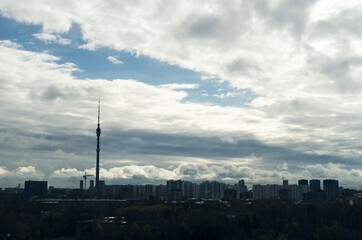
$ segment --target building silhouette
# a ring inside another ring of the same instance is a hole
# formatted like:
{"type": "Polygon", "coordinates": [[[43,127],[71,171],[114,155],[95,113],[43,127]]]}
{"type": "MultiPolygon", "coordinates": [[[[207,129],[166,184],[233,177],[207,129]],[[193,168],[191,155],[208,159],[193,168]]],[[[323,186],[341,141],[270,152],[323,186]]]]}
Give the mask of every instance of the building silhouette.
{"type": "Polygon", "coordinates": [[[258,185],[253,185],[253,198],[254,200],[263,199],[279,199],[279,191],[281,188],[281,186],[279,185],[274,184],[270,185],[264,185],[256,184],[258,185]]]}
{"type": "Polygon", "coordinates": [[[241,181],[240,179],[236,185],[237,195],[237,199],[240,199],[242,194],[246,193],[248,191],[247,189],[247,185],[246,187],[245,182],[242,178],[241,181]]]}
{"type": "Polygon", "coordinates": [[[308,180],[304,179],[300,179],[299,181],[298,179],[298,185],[308,185],[308,180]]]}
{"type": "Polygon", "coordinates": [[[318,179],[312,179],[308,182],[310,182],[310,192],[314,193],[320,190],[321,190],[320,185],[320,180],[318,179]]]}
{"type": "Polygon", "coordinates": [[[288,186],[288,180],[284,179],[283,180],[283,186],[288,186]]]}
{"type": "Polygon", "coordinates": [[[323,188],[325,193],[326,199],[326,200],[330,200],[335,199],[339,197],[339,187],[338,180],[328,179],[324,180],[323,181],[323,188]]]}
{"type": "Polygon", "coordinates": [[[27,180],[29,181],[25,181],[25,199],[29,199],[33,197],[45,198],[47,195],[47,181],[35,181],[27,180]]]}
{"type": "Polygon", "coordinates": [[[182,200],[183,196],[183,187],[182,180],[168,180],[167,182],[166,189],[166,193],[169,201],[178,201],[182,200]]]}
{"type": "Polygon", "coordinates": [[[235,199],[237,199],[237,190],[235,189],[225,189],[224,191],[224,195],[223,199],[227,201],[231,201],[235,199]]]}

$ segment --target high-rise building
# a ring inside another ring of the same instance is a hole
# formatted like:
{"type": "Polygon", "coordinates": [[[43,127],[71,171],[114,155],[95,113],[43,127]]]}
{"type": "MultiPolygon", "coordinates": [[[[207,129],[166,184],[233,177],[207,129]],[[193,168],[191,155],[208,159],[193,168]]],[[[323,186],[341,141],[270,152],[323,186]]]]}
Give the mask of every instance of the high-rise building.
{"type": "Polygon", "coordinates": [[[211,185],[211,199],[222,199],[224,196],[225,184],[221,182],[213,181],[209,184],[211,185]]]}
{"type": "Polygon", "coordinates": [[[169,180],[168,179],[166,188],[167,196],[169,201],[178,201],[182,200],[183,196],[183,185],[182,180],[169,180]]]}
{"type": "Polygon", "coordinates": [[[80,180],[80,190],[83,190],[84,188],[84,184],[83,180],[80,180]]]}
{"type": "Polygon", "coordinates": [[[308,185],[308,180],[304,179],[300,179],[299,181],[298,179],[298,185],[308,185]]]}
{"type": "Polygon", "coordinates": [[[47,181],[32,181],[28,180],[30,181],[25,181],[25,198],[27,199],[31,199],[29,198],[34,197],[45,198],[47,195],[47,181]]]}
{"type": "Polygon", "coordinates": [[[197,184],[193,183],[189,181],[183,181],[183,188],[182,186],[183,192],[183,196],[187,198],[187,199],[194,198],[198,197],[197,193],[196,189],[197,191],[197,184]]]}
{"type": "Polygon", "coordinates": [[[154,185],[146,184],[145,187],[145,197],[149,197],[154,196],[154,185]]]}
{"type": "Polygon", "coordinates": [[[338,180],[328,179],[324,180],[323,181],[323,188],[325,192],[326,200],[330,200],[335,199],[339,197],[339,187],[338,180]]]}
{"type": "Polygon", "coordinates": [[[245,182],[242,178],[241,181],[240,179],[237,185],[237,198],[240,199],[241,194],[245,193],[246,191],[247,193],[247,185],[246,187],[245,182]]]}
{"type": "Polygon", "coordinates": [[[212,190],[211,183],[209,181],[205,181],[200,184],[200,197],[203,198],[208,199],[212,199],[212,190]]]}
{"type": "Polygon", "coordinates": [[[318,191],[321,190],[320,185],[320,180],[318,179],[313,179],[309,181],[310,185],[310,190],[313,194],[314,193],[318,191]]]}
{"type": "Polygon", "coordinates": [[[291,189],[289,188],[282,188],[280,189],[279,190],[279,197],[280,199],[285,201],[288,200],[288,201],[292,200],[292,196],[291,189]]]}
{"type": "Polygon", "coordinates": [[[273,185],[253,185],[253,198],[254,200],[261,199],[278,199],[279,197],[279,191],[282,187],[279,185],[275,185],[275,184],[273,185]]]}
{"type": "Polygon", "coordinates": [[[283,186],[288,186],[288,180],[283,179],[283,186]]]}
{"type": "Polygon", "coordinates": [[[166,186],[164,185],[159,185],[155,186],[155,196],[160,197],[164,197],[166,194],[166,186]]]}
{"type": "Polygon", "coordinates": [[[223,199],[227,201],[231,201],[237,198],[237,190],[235,189],[225,189],[224,191],[224,195],[223,199]]]}
{"type": "Polygon", "coordinates": [[[93,189],[94,187],[94,180],[90,180],[90,189],[93,189]]]}

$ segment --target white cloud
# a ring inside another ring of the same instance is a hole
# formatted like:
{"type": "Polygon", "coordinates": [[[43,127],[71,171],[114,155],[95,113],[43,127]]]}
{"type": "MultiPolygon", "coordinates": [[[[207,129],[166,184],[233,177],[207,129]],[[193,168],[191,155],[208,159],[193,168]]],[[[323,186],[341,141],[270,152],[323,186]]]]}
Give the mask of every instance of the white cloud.
{"type": "MultiPolygon", "coordinates": [[[[123,80],[119,79],[111,81],[100,79],[76,79],[70,74],[79,69],[72,63],[58,64],[59,58],[50,54],[27,51],[20,49],[16,46],[10,48],[8,43],[0,44],[0,79],[2,86],[0,90],[0,100],[3,104],[0,110],[0,121],[7,125],[0,137],[1,144],[9,151],[13,150],[14,157],[22,161],[31,160],[35,164],[37,156],[42,158],[41,164],[52,165],[59,166],[63,164],[71,167],[72,160],[77,158],[83,161],[84,157],[67,152],[60,147],[68,148],[66,144],[76,144],[61,138],[77,134],[85,136],[93,136],[93,130],[96,117],[95,112],[98,96],[102,98],[102,118],[105,123],[104,127],[110,129],[115,133],[126,130],[136,130],[155,131],[166,134],[187,134],[199,136],[214,136],[235,135],[235,139],[245,138],[245,133],[253,129],[257,130],[259,122],[263,120],[264,113],[256,110],[230,107],[223,107],[183,101],[187,93],[178,89],[189,89],[199,87],[195,84],[185,85],[153,86],[133,80],[123,80]],[[21,154],[21,149],[50,149],[47,156],[33,150],[34,154],[15,156],[21,154]],[[52,138],[47,136],[59,136],[52,138]],[[53,163],[48,159],[54,159],[53,163]]],[[[270,131],[274,131],[275,126],[269,125],[270,131]]],[[[9,158],[8,165],[13,160],[9,158]]],[[[86,164],[81,162],[73,164],[86,164]]]]}
{"type": "Polygon", "coordinates": [[[0,168],[0,178],[2,182],[9,181],[6,183],[10,184],[9,183],[13,185],[13,186],[21,181],[32,180],[44,180],[44,173],[38,170],[33,166],[23,166],[12,170],[8,170],[7,167],[3,166],[1,167],[0,168]]]}
{"type": "Polygon", "coordinates": [[[22,48],[22,46],[21,45],[16,43],[9,40],[1,40],[0,43],[2,46],[13,48],[18,49],[22,48]]]}
{"type": "Polygon", "coordinates": [[[199,88],[200,85],[198,84],[161,84],[163,85],[158,85],[162,88],[170,89],[170,90],[187,89],[195,89],[199,88]]]}
{"type": "MultiPolygon", "coordinates": [[[[128,165],[130,166],[118,167],[113,167],[108,169],[102,168],[100,170],[100,174],[102,179],[131,179],[137,177],[151,180],[154,179],[161,180],[172,179],[177,176],[174,172],[161,168],[151,165],[142,166],[134,165],[128,165]]],[[[56,170],[50,175],[50,179],[65,178],[77,177],[81,179],[85,172],[90,173],[94,173],[96,169],[87,169],[83,171],[80,171],[74,168],[67,169],[63,168],[60,170],[56,170]]]]}
{"type": "MultiPolygon", "coordinates": [[[[362,84],[360,80],[362,54],[360,40],[362,34],[359,28],[362,5],[359,0],[342,3],[335,1],[304,1],[297,4],[288,0],[274,1],[216,1],[210,2],[170,1],[160,3],[153,1],[125,2],[119,3],[103,1],[71,1],[65,4],[61,1],[17,1],[5,0],[0,2],[1,15],[23,22],[43,25],[43,31],[60,34],[68,31],[73,23],[79,24],[85,44],[81,48],[92,50],[103,47],[140,54],[202,73],[201,79],[220,79],[236,89],[248,89],[257,97],[245,108],[214,106],[181,101],[187,97],[187,93],[173,89],[149,85],[133,80],[118,80],[110,81],[90,79],[79,81],[70,74],[77,68],[71,64],[56,64],[58,58],[49,54],[42,54],[22,50],[9,41],[1,43],[0,73],[2,110],[1,119],[10,128],[30,128],[37,132],[46,132],[55,125],[62,129],[70,125],[79,124],[82,133],[87,131],[94,106],[94,99],[101,95],[107,110],[104,114],[108,125],[117,129],[136,129],[207,136],[230,135],[234,137],[252,136],[266,144],[279,145],[307,153],[325,154],[347,158],[355,164],[362,151],[358,142],[362,133],[359,120],[362,113],[362,84]],[[65,109],[72,113],[80,113],[77,118],[58,114],[65,109]],[[25,120],[19,120],[24,115],[29,117],[25,120]]],[[[53,36],[42,36],[51,40],[53,36]]]]}
{"type": "MultiPolygon", "coordinates": [[[[338,179],[340,186],[349,187],[360,187],[357,182],[362,175],[362,169],[347,169],[344,165],[332,163],[322,164],[315,164],[302,166],[295,170],[289,170],[286,162],[278,169],[270,169],[256,168],[251,165],[215,164],[193,163],[182,163],[175,167],[166,169],[150,165],[141,166],[137,165],[131,165],[120,167],[115,167],[107,169],[100,168],[100,178],[106,180],[106,182],[111,180],[116,181],[127,180],[131,181],[135,178],[142,178],[145,183],[156,180],[164,184],[170,179],[177,179],[190,180],[196,182],[215,180],[233,184],[239,180],[244,179],[249,187],[255,184],[282,184],[282,178],[289,180],[289,184],[297,184],[299,179],[320,179],[321,181],[325,179],[338,179]]],[[[84,172],[90,173],[95,172],[95,168],[82,171],[75,169],[63,169],[54,171],[50,177],[51,181],[64,181],[65,179],[75,177],[81,179],[84,172]]]]}
{"type": "MultiPolygon", "coordinates": [[[[134,51],[160,60],[205,73],[202,79],[217,77],[227,81],[236,88],[250,88],[254,92],[264,98],[276,98],[287,101],[291,98],[309,99],[306,95],[320,93],[322,89],[334,94],[338,87],[338,82],[331,84],[326,81],[318,81],[321,77],[318,68],[321,62],[314,66],[315,71],[310,69],[310,64],[315,65],[313,59],[322,59],[325,53],[332,51],[339,53],[335,56],[359,57],[352,48],[346,51],[346,44],[360,37],[350,35],[333,38],[337,44],[328,46],[323,44],[322,48],[317,47],[311,43],[317,41],[321,42],[332,38],[324,34],[319,34],[318,24],[332,22],[344,12],[353,9],[358,13],[361,4],[355,1],[342,6],[338,1],[304,1],[298,4],[293,4],[289,1],[256,1],[252,3],[245,1],[232,1],[225,5],[222,1],[216,1],[205,6],[202,2],[190,5],[188,1],[172,1],[161,5],[156,2],[142,1],[138,4],[124,3],[120,5],[108,2],[96,2],[79,1],[65,5],[55,1],[51,3],[33,0],[30,7],[27,1],[3,1],[0,5],[2,13],[6,16],[15,18],[20,21],[43,24],[44,28],[57,32],[67,31],[73,22],[80,25],[86,43],[81,47],[94,50],[98,47],[105,46],[119,50],[134,51]],[[119,28],[118,22],[122,22],[122,28],[119,28]]],[[[348,22],[360,22],[354,14],[348,22]]],[[[354,84],[348,81],[343,84],[354,84]]]]}
{"type": "Polygon", "coordinates": [[[253,106],[254,107],[260,107],[269,106],[275,104],[276,102],[275,100],[270,98],[259,97],[254,99],[253,100],[249,105],[253,106]]]}
{"type": "MultiPolygon", "coordinates": [[[[51,176],[51,177],[58,178],[64,178],[77,177],[81,178],[84,174],[83,170],[82,172],[74,168],[70,168],[68,169],[62,168],[62,169],[54,171],[51,176]]],[[[87,170],[84,171],[87,172],[87,170]]],[[[90,172],[89,170],[88,173],[90,172]]]]}
{"type": "Polygon", "coordinates": [[[65,45],[71,44],[71,41],[72,40],[63,38],[59,35],[55,35],[50,33],[46,33],[45,32],[41,33],[33,34],[34,37],[42,41],[47,44],[52,43],[56,44],[65,45]]]}
{"type": "Polygon", "coordinates": [[[217,78],[214,76],[203,75],[202,77],[201,75],[201,79],[204,80],[211,80],[217,78]]]}
{"type": "Polygon", "coordinates": [[[107,58],[111,63],[121,65],[119,64],[124,64],[124,62],[120,60],[119,60],[117,56],[108,56],[107,58]]]}
{"type": "MultiPolygon", "coordinates": [[[[102,102],[107,110],[103,114],[109,125],[117,128],[158,130],[162,132],[188,132],[193,134],[202,131],[208,132],[213,135],[221,131],[231,132],[246,131],[252,128],[257,129],[257,125],[243,124],[253,119],[262,120],[264,113],[256,110],[239,108],[212,106],[196,103],[181,103],[188,93],[174,90],[181,89],[189,89],[199,87],[195,84],[188,84],[153,86],[133,80],[124,80],[118,79],[111,81],[96,79],[77,80],[71,76],[71,72],[79,69],[73,64],[56,64],[58,58],[49,54],[32,52],[1,46],[1,78],[4,84],[1,93],[1,101],[11,103],[1,110],[6,111],[16,108],[17,112],[3,114],[9,127],[13,127],[10,119],[19,119],[19,115],[27,113],[31,119],[37,119],[29,123],[39,126],[50,123],[61,126],[73,125],[77,121],[86,121],[79,126],[89,127],[89,118],[92,114],[96,99],[101,96],[102,102]],[[65,113],[79,113],[78,117],[72,117],[65,113]],[[226,126],[218,124],[220,122],[230,122],[226,126]],[[209,121],[210,116],[214,117],[214,121],[209,121]],[[81,106],[82,112],[77,111],[81,106]]],[[[14,121],[15,126],[23,128],[24,122],[14,121]]],[[[274,126],[270,126],[272,131],[274,126]]]]}

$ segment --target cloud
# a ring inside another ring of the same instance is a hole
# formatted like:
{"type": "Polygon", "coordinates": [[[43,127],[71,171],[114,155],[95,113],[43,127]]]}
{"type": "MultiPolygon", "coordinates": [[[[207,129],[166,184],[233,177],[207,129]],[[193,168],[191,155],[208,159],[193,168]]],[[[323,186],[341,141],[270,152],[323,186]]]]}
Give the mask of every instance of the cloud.
{"type": "MultiPolygon", "coordinates": [[[[178,179],[189,180],[194,182],[211,181],[215,180],[233,184],[243,178],[250,189],[253,184],[282,184],[282,178],[289,180],[289,184],[297,184],[299,179],[338,179],[340,186],[349,187],[361,187],[355,184],[362,175],[362,169],[348,169],[343,165],[334,163],[318,164],[314,164],[302,166],[294,170],[288,170],[285,164],[280,169],[270,170],[271,169],[256,168],[250,165],[216,164],[190,163],[182,163],[175,167],[166,169],[150,165],[138,166],[140,165],[131,165],[120,167],[115,167],[107,169],[101,168],[100,173],[101,179],[105,179],[106,182],[121,183],[125,180],[134,180],[135,178],[142,179],[139,183],[158,183],[165,184],[167,180],[174,179],[178,179]]],[[[95,172],[94,168],[82,171],[75,169],[63,169],[54,171],[50,177],[51,181],[65,181],[65,179],[75,177],[81,180],[84,171],[88,173],[95,172]]]]}
{"type": "MultiPolygon", "coordinates": [[[[220,136],[228,135],[233,132],[237,135],[249,129],[243,122],[262,117],[262,112],[247,109],[213,106],[198,103],[182,102],[188,93],[176,90],[182,88],[194,88],[198,85],[182,85],[154,86],[133,80],[116,79],[112,81],[100,79],[75,79],[70,73],[79,70],[76,65],[69,63],[58,63],[59,57],[44,53],[33,52],[20,49],[8,43],[0,44],[0,80],[2,84],[0,99],[4,106],[0,111],[1,121],[6,124],[6,128],[1,128],[1,146],[5,151],[3,157],[11,155],[8,160],[4,160],[9,167],[24,161],[33,163],[40,168],[59,167],[63,165],[71,166],[74,158],[79,160],[73,164],[80,165],[90,164],[85,160],[89,154],[91,144],[96,116],[94,114],[98,97],[102,96],[102,118],[106,123],[103,132],[115,142],[109,141],[105,146],[109,146],[111,154],[115,154],[119,148],[118,142],[122,139],[129,148],[128,152],[142,155],[142,151],[158,155],[179,155],[188,148],[195,154],[199,151],[195,147],[180,140],[201,144],[202,140],[191,136],[198,135],[216,138],[216,144],[220,136]],[[131,131],[127,138],[121,136],[127,131],[131,131]],[[228,122],[227,126],[221,126],[218,122],[228,122]],[[161,140],[157,143],[153,140],[154,136],[161,140]],[[209,121],[211,114],[214,121],[209,121]],[[28,154],[20,154],[26,150],[28,154]],[[142,147],[137,149],[131,146],[142,147]],[[146,140],[153,144],[147,144],[146,140]]],[[[199,153],[213,155],[208,153],[209,147],[199,153]]]]}
{"type": "Polygon", "coordinates": [[[200,87],[200,85],[198,84],[161,84],[163,85],[158,85],[162,88],[170,89],[170,90],[187,89],[196,89],[200,87]]]}
{"type": "MultiPolygon", "coordinates": [[[[38,139],[40,149],[50,148],[55,151],[62,144],[54,140],[51,146],[42,144],[44,138],[62,133],[71,135],[77,133],[92,136],[90,131],[95,99],[101,96],[105,111],[103,116],[107,127],[118,134],[126,130],[137,130],[141,132],[156,132],[172,136],[197,136],[229,139],[251,146],[252,152],[266,153],[270,149],[286,150],[300,156],[317,156],[315,164],[322,164],[334,157],[339,163],[351,166],[360,166],[359,159],[362,152],[359,142],[362,133],[359,120],[362,113],[362,84],[359,80],[362,70],[360,66],[362,57],[361,32],[358,28],[362,9],[361,1],[305,1],[298,3],[289,0],[271,1],[214,1],[210,3],[183,1],[170,1],[163,3],[146,1],[134,2],[75,1],[64,4],[58,1],[17,1],[5,0],[0,2],[1,15],[27,24],[41,24],[44,32],[53,32],[49,39],[68,31],[73,24],[79,25],[84,43],[80,48],[94,51],[102,47],[148,56],[157,60],[202,73],[201,79],[222,82],[228,85],[234,92],[247,90],[255,96],[248,105],[241,107],[220,106],[206,103],[183,102],[188,93],[177,89],[191,89],[180,85],[154,86],[134,80],[77,79],[71,74],[78,69],[74,64],[58,64],[59,56],[22,50],[16,43],[6,41],[1,42],[0,74],[2,110],[0,119],[5,125],[7,139],[2,139],[9,145],[18,136],[26,135],[24,146],[32,146],[38,142],[30,142],[26,139],[38,139]],[[252,143],[242,142],[247,138],[253,139],[252,143]],[[260,148],[253,148],[255,142],[260,148]]],[[[166,149],[163,141],[164,153],[172,155],[181,149],[176,141],[176,147],[170,143],[166,149]]],[[[289,170],[296,160],[286,160],[289,170]]],[[[130,140],[136,142],[143,137],[138,136],[130,140]]],[[[275,160],[282,155],[273,152],[275,160]]],[[[220,153],[229,154],[220,147],[220,153]]],[[[195,138],[184,138],[192,142],[195,138]]]]}
{"type": "Polygon", "coordinates": [[[202,80],[211,80],[216,78],[217,77],[213,76],[204,75],[200,77],[202,80]]]}
{"type": "Polygon", "coordinates": [[[23,48],[22,47],[21,45],[16,43],[9,40],[1,40],[0,43],[1,45],[7,47],[17,49],[23,48]]]}
{"type": "Polygon", "coordinates": [[[124,62],[120,60],[119,60],[117,56],[108,56],[107,59],[112,63],[118,65],[116,64],[120,65],[125,63],[124,62]]]}
{"type": "Polygon", "coordinates": [[[71,41],[72,40],[63,38],[59,35],[55,35],[50,33],[46,33],[45,32],[41,33],[33,34],[34,37],[42,41],[47,44],[53,43],[54,44],[66,45],[71,44],[71,41]]]}
{"type": "MultiPolygon", "coordinates": [[[[128,179],[141,176],[146,179],[156,179],[160,180],[171,179],[176,176],[172,171],[166,170],[162,168],[158,168],[152,165],[141,166],[133,165],[128,166],[120,167],[115,167],[108,169],[101,168],[100,170],[102,173],[102,178],[107,179],[128,179]]],[[[83,171],[80,171],[74,168],[68,169],[62,168],[61,170],[57,170],[53,172],[50,178],[57,178],[82,177],[84,174],[84,172],[90,173],[95,171],[95,169],[87,169],[83,171]]]]}
{"type": "Polygon", "coordinates": [[[24,181],[29,180],[44,180],[44,173],[38,170],[33,166],[22,166],[12,170],[8,170],[7,167],[1,166],[0,167],[0,178],[3,184],[7,184],[4,186],[10,186],[14,187],[20,182],[22,185],[24,181]]]}
{"type": "Polygon", "coordinates": [[[258,98],[253,99],[251,103],[248,104],[251,106],[256,107],[260,107],[269,106],[274,104],[277,102],[273,99],[261,97],[256,97],[258,98]]]}
{"type": "MultiPolygon", "coordinates": [[[[1,99],[4,103],[2,120],[7,126],[2,138],[3,146],[9,148],[46,149],[53,152],[63,148],[69,153],[75,153],[77,148],[84,149],[87,145],[74,144],[72,148],[67,142],[80,142],[85,141],[80,136],[86,136],[88,141],[92,141],[93,134],[89,131],[95,127],[91,124],[95,118],[94,111],[98,97],[102,96],[102,117],[105,121],[105,126],[109,141],[106,140],[111,152],[119,149],[120,145],[114,143],[123,142],[130,152],[142,154],[142,150],[148,154],[165,155],[193,155],[212,158],[223,156],[227,157],[246,156],[253,152],[265,158],[268,151],[275,155],[274,160],[282,160],[290,156],[305,156],[307,161],[323,161],[323,157],[302,154],[303,150],[311,154],[330,154],[328,150],[333,143],[327,141],[319,141],[315,144],[309,143],[308,139],[320,139],[320,136],[332,134],[324,131],[323,127],[312,132],[308,130],[314,128],[317,120],[293,116],[300,120],[284,118],[286,124],[258,109],[231,107],[223,107],[182,101],[188,94],[175,89],[195,87],[197,85],[169,85],[172,87],[154,86],[132,80],[119,80],[108,81],[100,79],[87,79],[79,80],[72,77],[71,73],[78,70],[74,64],[57,64],[58,58],[49,54],[32,52],[1,45],[1,73],[0,78],[2,82],[1,99]],[[300,132],[292,128],[296,122],[307,130],[300,132]],[[300,142],[289,142],[290,137],[300,137],[300,142]],[[283,147],[278,146],[278,142],[289,143],[283,147]],[[232,141],[220,141],[220,139],[232,139],[232,141]],[[301,139],[304,143],[300,144],[301,139]]],[[[318,105],[307,106],[301,102],[294,102],[293,105],[283,106],[283,110],[298,109],[297,113],[309,113],[310,109],[318,105]]],[[[345,151],[346,147],[342,145],[333,147],[337,151],[333,154],[345,157],[356,156],[360,150],[345,151]]],[[[348,134],[350,126],[346,126],[345,134],[348,134]]],[[[337,127],[336,122],[331,122],[331,127],[337,127]]]]}

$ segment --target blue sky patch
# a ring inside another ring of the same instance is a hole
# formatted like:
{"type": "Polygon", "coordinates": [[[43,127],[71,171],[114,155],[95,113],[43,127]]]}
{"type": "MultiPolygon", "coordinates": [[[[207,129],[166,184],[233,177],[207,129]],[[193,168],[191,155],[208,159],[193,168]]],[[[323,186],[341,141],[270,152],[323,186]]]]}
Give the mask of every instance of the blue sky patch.
{"type": "Polygon", "coordinates": [[[40,52],[46,52],[55,56],[60,57],[59,63],[70,62],[76,64],[81,71],[76,71],[72,73],[74,77],[81,79],[89,78],[94,79],[99,78],[108,80],[119,79],[134,79],[152,85],[171,84],[175,83],[182,84],[198,84],[200,88],[192,89],[182,89],[182,91],[187,91],[189,95],[182,101],[186,102],[188,101],[225,106],[246,106],[256,97],[248,90],[243,90],[233,89],[224,81],[218,79],[206,80],[201,80],[203,73],[193,71],[159,61],[143,55],[139,56],[127,51],[117,51],[106,47],[102,47],[92,51],[78,48],[79,46],[87,43],[83,41],[81,30],[78,24],[73,24],[71,28],[67,33],[57,36],[71,40],[71,44],[62,45],[57,43],[45,42],[35,37],[34,34],[42,34],[42,27],[39,25],[32,25],[21,23],[0,16],[0,36],[1,40],[10,40],[21,44],[25,50],[40,52]],[[123,64],[115,64],[108,60],[110,56],[114,57],[123,62],[123,64]]]}

